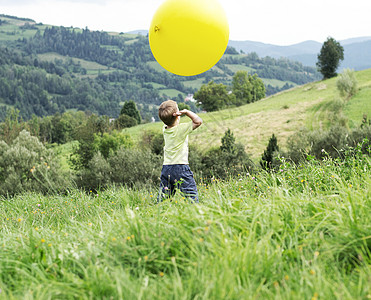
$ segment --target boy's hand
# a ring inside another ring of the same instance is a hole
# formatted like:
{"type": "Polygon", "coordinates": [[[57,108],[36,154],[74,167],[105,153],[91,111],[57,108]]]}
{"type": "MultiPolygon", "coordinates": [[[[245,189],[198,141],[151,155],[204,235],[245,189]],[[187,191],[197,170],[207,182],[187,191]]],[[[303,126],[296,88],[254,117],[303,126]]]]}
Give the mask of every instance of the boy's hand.
{"type": "Polygon", "coordinates": [[[187,111],[187,109],[184,109],[175,113],[173,113],[173,116],[181,116],[187,114],[188,109],[187,111]]]}
{"type": "Polygon", "coordinates": [[[193,130],[199,127],[202,123],[202,119],[196,114],[191,111],[187,110],[188,109],[184,109],[175,113],[173,113],[173,116],[180,116],[185,115],[189,117],[192,120],[193,124],[193,130]]]}

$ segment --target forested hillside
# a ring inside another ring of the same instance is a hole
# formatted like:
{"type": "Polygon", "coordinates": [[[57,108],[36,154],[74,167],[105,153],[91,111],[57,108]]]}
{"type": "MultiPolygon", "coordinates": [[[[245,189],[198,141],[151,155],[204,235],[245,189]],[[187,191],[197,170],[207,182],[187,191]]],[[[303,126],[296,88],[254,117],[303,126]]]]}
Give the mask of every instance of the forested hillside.
{"type": "Polygon", "coordinates": [[[305,67],[300,63],[290,61],[286,59],[260,58],[254,52],[247,55],[240,54],[233,48],[228,48],[225,54],[215,67],[199,76],[183,77],[171,74],[160,67],[155,60],[150,50],[147,37],[121,33],[114,34],[86,29],[68,28],[38,24],[32,20],[0,15],[0,120],[4,118],[8,109],[12,107],[19,109],[22,117],[28,120],[34,114],[38,116],[50,115],[68,110],[81,110],[116,117],[124,100],[133,100],[140,105],[141,113],[149,119],[153,115],[154,107],[166,98],[174,98],[178,101],[183,101],[186,95],[195,93],[201,86],[211,81],[230,85],[233,75],[240,70],[247,71],[252,74],[256,73],[263,81],[266,87],[267,95],[298,85],[320,79],[319,75],[314,68],[305,67]]]}

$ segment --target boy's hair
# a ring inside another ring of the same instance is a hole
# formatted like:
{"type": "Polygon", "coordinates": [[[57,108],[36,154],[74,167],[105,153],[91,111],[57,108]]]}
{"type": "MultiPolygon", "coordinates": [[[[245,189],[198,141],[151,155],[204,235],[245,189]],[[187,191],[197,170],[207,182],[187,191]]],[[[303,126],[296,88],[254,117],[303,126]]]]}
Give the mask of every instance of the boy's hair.
{"type": "Polygon", "coordinates": [[[178,107],[176,102],[172,100],[167,100],[162,103],[159,108],[159,118],[168,126],[169,126],[173,125],[176,120],[177,117],[172,115],[178,111],[178,107]]]}

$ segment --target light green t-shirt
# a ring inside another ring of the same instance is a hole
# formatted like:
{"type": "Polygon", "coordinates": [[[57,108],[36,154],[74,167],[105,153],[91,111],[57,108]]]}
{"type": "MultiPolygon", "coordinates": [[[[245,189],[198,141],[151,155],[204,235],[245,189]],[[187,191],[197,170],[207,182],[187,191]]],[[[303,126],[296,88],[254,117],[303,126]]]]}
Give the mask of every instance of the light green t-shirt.
{"type": "Polygon", "coordinates": [[[189,133],[193,130],[193,122],[188,122],[186,123],[182,123],[176,126],[168,128],[164,125],[163,132],[165,142],[164,151],[164,160],[163,165],[184,164],[188,164],[188,137],[189,133]]]}

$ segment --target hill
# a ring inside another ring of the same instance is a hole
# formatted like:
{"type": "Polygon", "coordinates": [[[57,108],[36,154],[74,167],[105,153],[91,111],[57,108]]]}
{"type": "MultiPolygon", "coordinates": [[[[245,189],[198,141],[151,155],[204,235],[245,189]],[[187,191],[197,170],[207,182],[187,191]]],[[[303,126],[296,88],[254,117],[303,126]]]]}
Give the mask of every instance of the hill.
{"type": "MultiPolygon", "coordinates": [[[[311,130],[329,128],[334,108],[340,97],[336,87],[336,77],[332,79],[305,84],[266,98],[256,102],[239,107],[210,113],[200,114],[205,124],[194,132],[190,140],[192,144],[205,149],[220,145],[220,141],[226,130],[230,128],[233,132],[237,141],[241,142],[250,156],[255,159],[259,158],[265,149],[272,134],[277,136],[280,147],[285,148],[288,137],[302,128],[307,128],[311,130]]],[[[348,127],[355,127],[360,125],[364,114],[371,116],[371,104],[369,100],[371,96],[371,69],[356,72],[356,78],[358,82],[359,90],[355,96],[344,104],[343,113],[348,119],[348,127]]],[[[162,127],[161,123],[145,124],[124,130],[137,138],[144,130],[151,130],[160,131],[162,127]]]]}
{"type": "MultiPolygon", "coordinates": [[[[298,61],[307,66],[316,67],[317,57],[323,44],[315,41],[309,41],[287,46],[280,46],[251,41],[230,41],[229,45],[240,51],[247,53],[255,52],[260,56],[269,56],[275,58],[284,57],[294,61],[298,61]]],[[[358,37],[360,38],[355,38],[339,41],[344,48],[344,60],[339,69],[350,68],[356,70],[363,70],[371,67],[371,37],[358,37]]]]}
{"type": "Polygon", "coordinates": [[[174,75],[164,70],[155,60],[150,50],[147,38],[140,34],[93,31],[86,29],[57,27],[37,23],[33,20],[0,15],[0,49],[2,64],[0,70],[0,120],[4,117],[9,106],[20,110],[22,118],[29,119],[33,114],[40,116],[62,113],[67,110],[80,110],[89,111],[102,115],[117,116],[123,101],[134,100],[140,107],[143,119],[148,120],[157,115],[152,109],[165,99],[172,98],[182,102],[188,94],[192,94],[204,84],[212,80],[218,83],[230,84],[233,76],[237,70],[244,70],[257,74],[265,83],[268,95],[299,85],[319,79],[321,75],[313,68],[305,67],[301,64],[283,59],[261,58],[255,54],[239,54],[234,48],[228,48],[222,59],[210,70],[197,76],[185,77],[174,75]]]}

